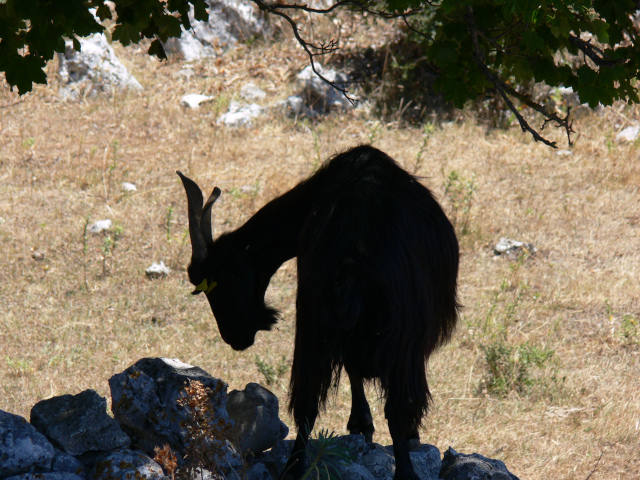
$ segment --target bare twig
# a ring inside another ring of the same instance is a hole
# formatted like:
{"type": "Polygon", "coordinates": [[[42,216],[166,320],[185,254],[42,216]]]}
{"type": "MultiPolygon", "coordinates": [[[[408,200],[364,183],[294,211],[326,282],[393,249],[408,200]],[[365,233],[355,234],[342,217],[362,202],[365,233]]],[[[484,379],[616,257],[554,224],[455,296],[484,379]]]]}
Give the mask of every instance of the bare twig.
{"type": "Polygon", "coordinates": [[[487,79],[494,85],[509,109],[513,112],[517,119],[523,132],[527,131],[532,135],[535,141],[539,141],[553,148],[557,148],[556,142],[550,141],[543,137],[533,128],[529,124],[519,112],[509,97],[510,95],[516,98],[545,117],[545,121],[541,128],[542,131],[549,121],[555,122],[559,127],[564,128],[567,134],[569,145],[572,144],[570,136],[573,132],[571,119],[568,111],[566,117],[562,118],[555,113],[550,112],[543,107],[509,86],[495,73],[488,67],[484,60],[484,56],[478,40],[479,33],[472,7],[467,7],[466,21],[472,38],[474,59],[487,79]]]}
{"type": "Polygon", "coordinates": [[[589,480],[596,471],[599,463],[603,456],[604,452],[605,451],[601,451],[601,453],[598,459],[595,464],[593,469],[589,475],[587,476],[585,480],[589,480]]]}
{"type": "Polygon", "coordinates": [[[585,41],[574,35],[570,35],[569,40],[573,46],[577,48],[593,61],[596,66],[601,67],[611,67],[623,64],[627,62],[627,59],[607,59],[607,53],[589,41],[585,41]]]}
{"type": "MultiPolygon", "coordinates": [[[[282,3],[260,0],[252,0],[261,10],[283,18],[288,22],[297,41],[308,55],[312,71],[324,82],[341,93],[353,106],[357,101],[350,96],[344,82],[337,82],[329,80],[318,71],[315,61],[315,57],[325,55],[337,51],[339,47],[338,43],[333,39],[326,43],[314,44],[307,41],[301,36],[298,23],[282,10],[297,10],[309,13],[326,14],[342,7],[373,14],[381,18],[390,19],[414,15],[422,10],[417,9],[401,13],[395,13],[382,10],[373,9],[369,7],[371,2],[367,0],[339,0],[327,8],[313,8],[301,3],[282,3]]],[[[429,5],[433,5],[430,1],[426,1],[429,5]]]]}
{"type": "MultiPolygon", "coordinates": [[[[316,75],[320,79],[343,94],[352,105],[356,104],[356,100],[350,97],[346,88],[342,86],[343,82],[338,83],[330,81],[316,70],[315,56],[325,55],[339,49],[333,40],[327,44],[315,45],[308,42],[301,37],[297,23],[287,14],[278,10],[278,8],[296,8],[296,5],[282,5],[271,3],[267,3],[260,0],[253,0],[258,6],[262,10],[284,18],[290,25],[295,38],[305,51],[309,58],[312,70],[316,75]]],[[[304,5],[300,5],[298,10],[311,11],[315,13],[326,13],[331,11],[337,6],[354,3],[349,0],[344,0],[337,3],[325,11],[320,9],[310,9],[304,5]]]]}

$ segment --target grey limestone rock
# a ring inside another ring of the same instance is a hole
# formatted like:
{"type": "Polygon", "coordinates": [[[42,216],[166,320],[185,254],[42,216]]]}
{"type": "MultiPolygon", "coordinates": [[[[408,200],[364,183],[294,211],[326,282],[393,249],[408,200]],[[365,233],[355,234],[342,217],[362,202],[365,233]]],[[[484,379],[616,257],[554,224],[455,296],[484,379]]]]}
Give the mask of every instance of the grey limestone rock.
{"type": "Polygon", "coordinates": [[[208,0],[209,19],[205,22],[196,20],[192,8],[189,17],[192,28],[188,31],[183,30],[181,37],[176,39],[171,39],[165,43],[165,50],[169,53],[179,54],[187,61],[192,61],[216,55],[220,49],[231,47],[239,41],[248,40],[261,35],[267,35],[270,30],[266,17],[261,13],[257,7],[247,0],[208,0]]]}
{"type": "MultiPolygon", "coordinates": [[[[185,388],[191,381],[199,381],[204,388],[210,389],[209,402],[215,424],[211,426],[212,430],[220,432],[220,437],[224,437],[223,430],[232,427],[232,422],[227,413],[225,404],[227,387],[226,383],[213,377],[200,368],[183,363],[178,360],[161,358],[146,358],[140,360],[123,372],[115,375],[109,380],[112,396],[112,409],[115,417],[131,438],[133,446],[152,456],[156,446],[170,445],[173,450],[183,456],[189,437],[186,427],[190,417],[189,407],[184,404],[185,388]]],[[[217,463],[222,466],[226,465],[236,468],[241,464],[239,456],[228,443],[223,445],[219,440],[212,439],[223,458],[219,458],[217,463]]]]}
{"type": "Polygon", "coordinates": [[[0,478],[4,478],[31,472],[49,471],[56,456],[57,452],[44,435],[38,431],[22,417],[5,412],[0,410],[0,478]]]}
{"type": "MultiPolygon", "coordinates": [[[[319,77],[313,70],[311,66],[308,66],[298,74],[297,79],[301,89],[299,95],[303,100],[308,109],[317,114],[325,114],[336,108],[341,109],[347,109],[352,107],[351,103],[346,99],[344,95],[319,77]]],[[[346,74],[329,69],[325,69],[321,65],[316,64],[316,71],[326,79],[343,88],[348,86],[349,79],[346,74]]]]}
{"type": "Polygon", "coordinates": [[[56,472],[40,473],[28,473],[20,475],[9,477],[3,480],[85,480],[85,477],[77,474],[67,472],[57,471],[56,472]]]}
{"type": "Polygon", "coordinates": [[[238,440],[238,444],[242,453],[250,452],[257,453],[271,448],[286,437],[289,431],[288,427],[279,419],[279,407],[277,397],[267,389],[255,383],[249,383],[243,391],[235,390],[228,394],[226,407],[229,415],[235,422],[234,432],[238,440]]]}
{"type": "Polygon", "coordinates": [[[441,455],[439,449],[432,445],[422,444],[419,449],[410,452],[411,460],[415,471],[421,480],[438,480],[441,467],[441,455]]]}
{"type": "Polygon", "coordinates": [[[503,255],[511,257],[516,257],[523,253],[534,254],[537,252],[537,248],[531,243],[526,243],[506,238],[501,238],[499,242],[493,248],[493,253],[496,255],[503,255]]]}
{"type": "Polygon", "coordinates": [[[39,402],[31,409],[31,424],[41,432],[56,446],[70,455],[77,456],[90,451],[105,451],[128,446],[130,442],[128,437],[113,418],[108,415],[106,409],[106,400],[93,390],[87,390],[76,395],[63,395],[39,402]]]}
{"type": "Polygon", "coordinates": [[[392,480],[395,472],[395,460],[393,456],[391,448],[386,448],[377,444],[373,444],[371,450],[364,456],[360,462],[373,476],[376,480],[392,480]]]}
{"type": "Polygon", "coordinates": [[[81,51],[75,51],[72,40],[67,40],[65,52],[59,55],[59,74],[63,88],[63,97],[76,99],[81,96],[94,96],[99,93],[112,93],[121,89],[142,90],[142,86],[119,60],[104,34],[94,34],[88,37],[78,39],[81,45],[81,51]]]}
{"type": "Polygon", "coordinates": [[[503,462],[499,460],[490,459],[478,454],[461,454],[456,452],[453,448],[449,447],[449,449],[444,453],[439,478],[446,480],[519,480],[516,476],[510,473],[503,462]]]}
{"type": "Polygon", "coordinates": [[[133,479],[140,480],[170,480],[165,476],[161,467],[154,461],[146,455],[138,451],[124,449],[122,450],[115,450],[105,454],[98,458],[91,472],[90,478],[93,480],[129,480],[133,479]]]}

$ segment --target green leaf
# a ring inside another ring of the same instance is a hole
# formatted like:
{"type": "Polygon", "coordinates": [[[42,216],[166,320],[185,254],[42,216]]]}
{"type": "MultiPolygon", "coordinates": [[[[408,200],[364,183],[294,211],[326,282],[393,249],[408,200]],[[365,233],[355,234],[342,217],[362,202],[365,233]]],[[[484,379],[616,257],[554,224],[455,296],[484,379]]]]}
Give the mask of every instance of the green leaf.
{"type": "Polygon", "coordinates": [[[592,22],[592,26],[593,32],[596,36],[598,40],[603,43],[609,43],[609,38],[608,29],[609,27],[607,23],[602,20],[597,19],[592,22]]]}
{"type": "Polygon", "coordinates": [[[118,24],[114,29],[112,33],[112,39],[120,42],[124,46],[126,46],[133,42],[136,43],[140,40],[140,30],[135,28],[132,24],[118,24]]]}
{"type": "Polygon", "coordinates": [[[155,55],[158,59],[162,60],[166,60],[167,56],[165,51],[160,40],[156,39],[151,43],[148,52],[151,55],[155,55]]]}
{"type": "Polygon", "coordinates": [[[106,5],[104,4],[97,8],[96,13],[96,14],[101,20],[112,19],[112,16],[110,8],[106,5]]]}
{"type": "Polygon", "coordinates": [[[205,0],[197,0],[193,2],[194,8],[194,16],[196,20],[201,21],[208,21],[209,15],[207,9],[207,4],[205,0]]]}
{"type": "Polygon", "coordinates": [[[43,70],[46,62],[41,58],[34,55],[30,55],[22,56],[16,53],[9,59],[9,65],[1,64],[5,72],[5,77],[8,83],[12,86],[16,86],[20,95],[32,91],[32,83],[47,84],[46,74],[43,70]]]}
{"type": "Polygon", "coordinates": [[[560,17],[556,19],[551,26],[551,31],[553,35],[557,38],[567,38],[571,32],[571,25],[566,17],[560,17]]]}
{"type": "Polygon", "coordinates": [[[182,34],[181,25],[181,21],[177,18],[171,15],[163,15],[156,19],[156,23],[158,28],[158,34],[161,39],[165,40],[171,37],[178,37],[182,34]]]}
{"type": "Polygon", "coordinates": [[[525,31],[522,36],[523,40],[523,44],[529,53],[535,53],[545,48],[545,43],[543,38],[533,31],[525,31]]]}
{"type": "Polygon", "coordinates": [[[429,51],[431,59],[435,64],[442,68],[446,68],[450,65],[458,61],[459,55],[458,49],[459,45],[452,41],[447,40],[434,43],[429,51]]]}

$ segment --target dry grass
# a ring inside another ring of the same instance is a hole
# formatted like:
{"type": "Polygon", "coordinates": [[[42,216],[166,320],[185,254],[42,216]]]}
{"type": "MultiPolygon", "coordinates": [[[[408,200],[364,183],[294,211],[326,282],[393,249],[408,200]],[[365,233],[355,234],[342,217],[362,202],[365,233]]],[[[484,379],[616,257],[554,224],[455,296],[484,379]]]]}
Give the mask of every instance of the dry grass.
{"type": "MultiPolygon", "coordinates": [[[[19,99],[2,86],[0,92],[0,385],[0,409],[27,416],[32,405],[44,398],[91,388],[109,398],[107,379],[144,356],[175,357],[201,367],[238,389],[253,381],[266,382],[256,363],[272,368],[272,391],[286,404],[287,374],[278,374],[291,362],[295,295],[295,262],[286,263],[272,280],[267,298],[284,312],[276,331],[259,334],[254,348],[236,353],[222,342],[206,301],[192,295],[185,273],[189,257],[184,193],[174,172],[179,168],[205,186],[223,188],[214,219],[218,233],[241,225],[260,206],[313,171],[320,160],[347,147],[370,140],[412,170],[424,138],[422,130],[380,124],[359,111],[338,115],[316,124],[270,116],[249,129],[231,130],[216,125],[216,119],[244,82],[251,81],[267,90],[269,101],[284,97],[286,80],[305,60],[298,50],[288,43],[237,50],[216,62],[198,64],[190,81],[178,76],[179,63],[160,65],[140,52],[121,52],[146,89],[143,93],[69,103],[58,101],[56,84],[19,99]],[[87,218],[91,221],[108,218],[122,226],[122,234],[103,272],[103,237],[82,235],[87,218]],[[197,110],[184,110],[178,103],[183,93],[215,94],[217,100],[197,110]],[[175,271],[166,279],[147,281],[143,270],[161,259],[175,271]],[[124,194],[119,187],[124,180],[137,184],[137,192],[124,194]]],[[[473,175],[472,208],[466,215],[467,231],[460,237],[462,249],[460,296],[465,307],[455,339],[434,357],[429,367],[435,403],[421,436],[424,442],[500,458],[522,479],[586,479],[623,479],[640,478],[640,231],[640,166],[637,144],[617,144],[614,133],[638,117],[638,111],[620,108],[582,119],[577,125],[580,135],[570,156],[560,156],[517,130],[487,132],[469,119],[439,127],[428,135],[418,170],[450,213],[473,175]],[[538,367],[515,355],[510,361],[529,367],[525,380],[499,395],[489,393],[484,347],[498,344],[546,349],[554,355],[538,367]],[[490,247],[502,236],[535,243],[538,255],[518,260],[494,257],[490,247]],[[461,189],[444,194],[445,183],[455,169],[461,189]]],[[[317,426],[343,433],[348,414],[349,390],[345,380],[317,426]]],[[[382,412],[371,390],[379,442],[390,442],[382,412]]]]}

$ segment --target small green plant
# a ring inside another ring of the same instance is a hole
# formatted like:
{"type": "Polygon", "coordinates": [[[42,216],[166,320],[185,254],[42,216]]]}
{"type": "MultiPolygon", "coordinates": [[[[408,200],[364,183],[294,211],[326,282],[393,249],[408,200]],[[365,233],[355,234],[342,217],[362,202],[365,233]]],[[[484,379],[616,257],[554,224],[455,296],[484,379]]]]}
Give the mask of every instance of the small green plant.
{"type": "Polygon", "coordinates": [[[8,357],[5,357],[5,362],[7,366],[11,369],[16,376],[21,376],[33,370],[31,360],[27,359],[22,359],[20,358],[16,359],[8,357]]]}
{"type": "Polygon", "coordinates": [[[473,196],[477,187],[475,180],[475,173],[472,174],[470,178],[463,178],[457,170],[453,170],[447,175],[442,172],[445,177],[444,188],[444,198],[447,200],[450,207],[450,218],[452,223],[458,232],[463,235],[469,233],[470,212],[473,204],[473,196]]]}
{"type": "Polygon", "coordinates": [[[123,227],[119,224],[115,224],[114,228],[110,231],[105,234],[103,241],[102,249],[103,257],[103,267],[102,276],[106,278],[108,271],[107,264],[108,258],[111,258],[113,263],[113,258],[115,249],[121,236],[123,231],[123,227]]]}
{"type": "Polygon", "coordinates": [[[29,138],[24,139],[22,143],[23,147],[27,148],[31,148],[35,145],[36,141],[35,138],[31,137],[27,137],[29,138]]]}
{"type": "Polygon", "coordinates": [[[372,145],[379,139],[382,129],[382,124],[378,121],[367,122],[368,130],[369,128],[368,135],[368,144],[372,145]]]}
{"type": "Polygon", "coordinates": [[[172,223],[174,211],[174,207],[170,206],[167,211],[165,218],[165,229],[167,242],[170,246],[172,242],[172,223]]]}
{"type": "Polygon", "coordinates": [[[109,192],[112,187],[113,177],[117,168],[117,164],[119,145],[119,140],[114,140],[117,130],[111,137],[104,150],[103,159],[103,185],[105,202],[109,200],[109,192]],[[112,154],[111,161],[107,166],[107,157],[110,145],[112,147],[112,154]]]}
{"type": "Polygon", "coordinates": [[[315,155],[314,162],[313,161],[314,170],[317,170],[322,164],[321,145],[320,138],[315,128],[312,128],[311,131],[313,139],[313,147],[315,155]]]}
{"type": "Polygon", "coordinates": [[[325,429],[321,429],[318,433],[317,437],[309,440],[306,450],[309,465],[300,480],[339,480],[343,478],[338,467],[347,465],[354,461],[352,454],[340,439],[335,432],[330,432],[325,429]]]}
{"type": "Polygon", "coordinates": [[[638,321],[636,317],[630,314],[625,314],[627,315],[623,315],[621,322],[621,330],[620,328],[621,335],[624,340],[626,344],[630,344],[637,343],[640,337],[640,333],[638,330],[638,321]]]}
{"type": "Polygon", "coordinates": [[[415,158],[414,163],[413,169],[413,173],[416,174],[420,168],[422,163],[422,157],[427,150],[428,143],[431,136],[435,130],[435,126],[430,122],[428,122],[423,125],[422,134],[422,141],[415,158]]]}
{"type": "Polygon", "coordinates": [[[536,382],[531,376],[531,369],[542,367],[555,354],[552,349],[545,347],[540,347],[526,343],[519,345],[512,346],[501,340],[497,340],[481,347],[483,351],[488,370],[488,375],[482,382],[488,393],[503,396],[512,391],[523,393],[536,382]]]}
{"type": "Polygon", "coordinates": [[[84,218],[82,239],[83,263],[83,287],[88,291],[87,270],[87,256],[89,244],[89,240],[88,229],[90,221],[91,215],[90,211],[84,218]]]}
{"type": "MultiPolygon", "coordinates": [[[[503,278],[499,289],[495,291],[492,299],[482,327],[483,334],[490,334],[495,337],[499,336],[506,341],[509,327],[516,323],[516,315],[517,309],[526,293],[530,290],[529,284],[525,282],[517,282],[515,287],[512,288],[512,284],[507,278],[503,278]],[[510,298],[504,299],[505,295],[510,298]],[[498,307],[503,306],[501,310],[498,307]]],[[[522,261],[519,260],[509,267],[514,277],[522,261]]]]}
{"type": "Polygon", "coordinates": [[[288,371],[289,367],[286,361],[286,357],[283,356],[280,364],[276,367],[269,364],[256,355],[255,360],[255,364],[258,370],[264,377],[266,382],[269,386],[275,383],[282,378],[287,371],[288,371]]]}

